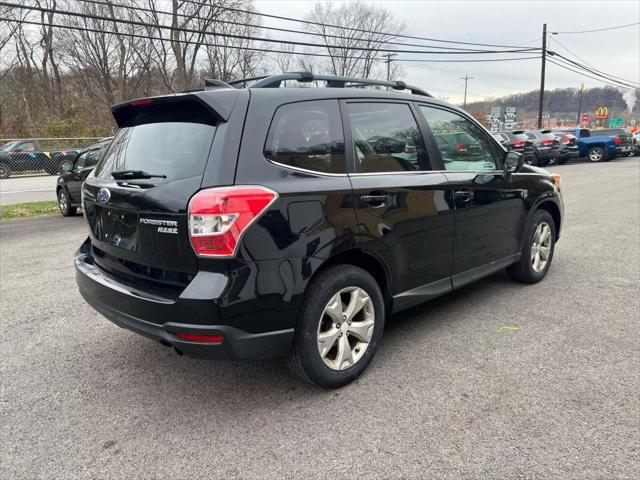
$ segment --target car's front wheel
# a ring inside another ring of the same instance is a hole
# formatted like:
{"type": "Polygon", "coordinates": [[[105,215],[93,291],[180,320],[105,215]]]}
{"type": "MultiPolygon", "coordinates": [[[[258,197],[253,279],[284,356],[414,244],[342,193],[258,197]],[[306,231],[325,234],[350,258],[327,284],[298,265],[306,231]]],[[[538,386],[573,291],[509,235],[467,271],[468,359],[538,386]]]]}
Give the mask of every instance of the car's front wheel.
{"type": "Polygon", "coordinates": [[[66,217],[72,216],[76,214],[77,208],[71,206],[70,198],[68,194],[64,188],[60,188],[57,195],[58,197],[58,203],[59,209],[62,215],[66,217]]]}
{"type": "Polygon", "coordinates": [[[383,297],[377,282],[367,271],[353,265],[337,265],[319,273],[309,286],[295,332],[294,343],[288,359],[290,368],[304,380],[325,388],[339,388],[355,380],[367,367],[374,356],[383,333],[385,315],[383,297]]]}
{"type": "Polygon", "coordinates": [[[605,153],[603,148],[599,147],[594,147],[588,150],[588,157],[590,161],[595,162],[599,162],[605,160],[605,153]]]}
{"type": "Polygon", "coordinates": [[[555,247],[556,229],[554,221],[550,213],[545,210],[536,210],[532,221],[529,225],[525,234],[520,260],[506,269],[511,278],[517,281],[525,283],[535,283],[543,279],[550,267],[553,257],[555,247]]]}

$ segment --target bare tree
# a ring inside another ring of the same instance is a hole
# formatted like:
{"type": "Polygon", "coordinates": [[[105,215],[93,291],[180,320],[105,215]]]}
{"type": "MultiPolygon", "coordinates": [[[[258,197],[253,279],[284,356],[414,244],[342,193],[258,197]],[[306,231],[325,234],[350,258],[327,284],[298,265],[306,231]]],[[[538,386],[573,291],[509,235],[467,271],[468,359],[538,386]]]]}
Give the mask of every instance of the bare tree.
{"type": "MultiPolygon", "coordinates": [[[[214,30],[207,40],[216,46],[205,46],[207,61],[204,74],[208,76],[226,81],[257,75],[258,67],[264,57],[263,53],[250,49],[260,45],[254,40],[239,37],[258,37],[261,31],[253,25],[260,25],[259,16],[249,13],[230,11],[223,11],[219,16],[214,24],[214,30]],[[225,35],[233,35],[237,37],[231,37],[225,35]]],[[[253,2],[243,2],[236,5],[250,12],[254,11],[253,2]]]]}
{"type": "Polygon", "coordinates": [[[317,3],[307,19],[320,24],[314,24],[309,27],[313,31],[322,35],[323,42],[330,57],[327,67],[329,72],[335,75],[369,77],[374,73],[374,69],[380,62],[379,50],[389,41],[395,37],[385,32],[403,31],[404,25],[396,21],[390,11],[382,7],[362,2],[343,3],[338,6],[330,3],[317,3]],[[353,29],[348,30],[330,25],[344,25],[353,29]],[[352,50],[356,47],[368,50],[352,50]]]}

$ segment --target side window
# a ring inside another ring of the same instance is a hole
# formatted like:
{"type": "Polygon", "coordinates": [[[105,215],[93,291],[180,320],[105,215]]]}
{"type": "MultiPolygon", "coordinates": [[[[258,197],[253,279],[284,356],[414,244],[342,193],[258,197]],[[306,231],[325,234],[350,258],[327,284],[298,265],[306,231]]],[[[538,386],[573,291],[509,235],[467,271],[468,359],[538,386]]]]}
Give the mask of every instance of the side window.
{"type": "Polygon", "coordinates": [[[365,103],[356,102],[347,104],[348,117],[350,122],[354,153],[358,172],[370,173],[379,172],[412,171],[431,170],[423,139],[409,105],[396,103],[365,103]]]}
{"type": "Polygon", "coordinates": [[[75,162],[74,167],[75,171],[85,167],[86,166],[87,158],[89,152],[82,152],[78,157],[75,162]]]}
{"type": "Polygon", "coordinates": [[[500,164],[499,160],[500,150],[494,147],[486,134],[480,128],[464,117],[456,113],[432,107],[420,106],[433,134],[436,144],[441,153],[444,164],[445,170],[496,170],[500,164]]]}
{"type": "Polygon", "coordinates": [[[317,100],[283,105],[276,110],[267,138],[264,153],[267,158],[275,162],[303,169],[327,173],[346,173],[346,163],[344,147],[344,138],[337,100],[317,100]]]}
{"type": "Polygon", "coordinates": [[[96,165],[98,160],[98,154],[99,150],[98,149],[94,149],[90,151],[89,151],[87,155],[84,167],[91,167],[96,165]]]}
{"type": "Polygon", "coordinates": [[[37,149],[35,149],[35,144],[31,142],[23,142],[25,143],[21,143],[18,147],[19,150],[23,152],[33,152],[37,149]]]}

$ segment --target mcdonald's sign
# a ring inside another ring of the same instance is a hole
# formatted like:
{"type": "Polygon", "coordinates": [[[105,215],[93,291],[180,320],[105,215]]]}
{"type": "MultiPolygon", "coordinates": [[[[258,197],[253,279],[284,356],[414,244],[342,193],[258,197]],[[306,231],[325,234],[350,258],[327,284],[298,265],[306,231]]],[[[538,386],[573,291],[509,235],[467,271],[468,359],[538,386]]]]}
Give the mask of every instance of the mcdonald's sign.
{"type": "Polygon", "coordinates": [[[605,106],[601,106],[596,109],[595,114],[595,118],[598,119],[607,119],[609,115],[608,114],[608,108],[605,106]]]}

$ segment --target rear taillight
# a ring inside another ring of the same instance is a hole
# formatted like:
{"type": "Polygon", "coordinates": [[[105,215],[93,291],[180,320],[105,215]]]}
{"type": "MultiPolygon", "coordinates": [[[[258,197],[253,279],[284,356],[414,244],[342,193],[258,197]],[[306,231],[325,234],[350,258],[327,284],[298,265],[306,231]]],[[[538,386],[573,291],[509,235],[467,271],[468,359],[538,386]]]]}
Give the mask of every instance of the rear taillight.
{"type": "Polygon", "coordinates": [[[516,141],[512,143],[512,147],[515,148],[520,148],[525,146],[525,141],[516,141]]]}
{"type": "Polygon", "coordinates": [[[619,136],[615,136],[617,137],[614,137],[614,143],[616,144],[620,144],[621,142],[621,138],[619,136]]]}
{"type": "Polygon", "coordinates": [[[469,145],[465,144],[456,144],[455,149],[455,151],[460,153],[467,152],[468,150],[469,145]]]}
{"type": "Polygon", "coordinates": [[[555,141],[553,140],[542,140],[541,143],[543,145],[553,145],[555,141]]]}
{"type": "Polygon", "coordinates": [[[404,153],[407,154],[417,153],[416,152],[417,150],[415,146],[406,145],[404,149],[404,153]]]}
{"type": "Polygon", "coordinates": [[[237,186],[213,188],[202,190],[193,196],[189,204],[189,234],[191,243],[196,254],[202,256],[225,257],[234,256],[241,237],[246,230],[278,197],[277,193],[267,188],[259,186],[237,186]]]}

